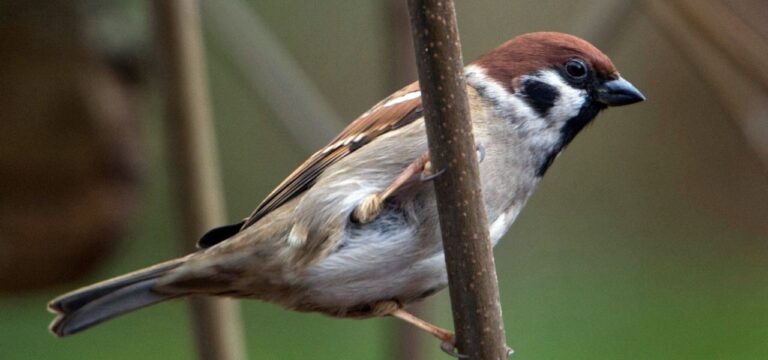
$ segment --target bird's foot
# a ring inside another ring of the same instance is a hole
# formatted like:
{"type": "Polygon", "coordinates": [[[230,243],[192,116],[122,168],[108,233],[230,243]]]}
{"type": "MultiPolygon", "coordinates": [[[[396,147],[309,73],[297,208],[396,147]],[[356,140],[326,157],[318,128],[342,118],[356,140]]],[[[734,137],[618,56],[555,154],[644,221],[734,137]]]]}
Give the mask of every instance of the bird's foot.
{"type": "Polygon", "coordinates": [[[367,196],[354,210],[351,216],[353,221],[357,223],[364,224],[371,222],[379,215],[383,207],[384,199],[377,193],[367,196]]]}
{"type": "Polygon", "coordinates": [[[486,154],[485,148],[481,143],[477,143],[476,146],[476,150],[478,158],[478,163],[482,163],[484,161],[486,154]]]}
{"type": "Polygon", "coordinates": [[[505,346],[506,350],[506,354],[508,358],[512,356],[515,352],[512,348],[506,345],[505,346]]]}
{"type": "Polygon", "coordinates": [[[424,167],[421,173],[420,174],[420,181],[425,182],[430,181],[436,178],[441,175],[445,172],[445,169],[442,169],[435,172],[433,167],[431,161],[427,161],[424,165],[424,167]]]}
{"type": "MultiPolygon", "coordinates": [[[[431,161],[426,161],[424,165],[423,169],[420,175],[420,180],[423,182],[429,181],[434,179],[441,175],[445,172],[445,169],[434,171],[431,161]]],[[[478,163],[482,163],[484,161],[486,154],[485,147],[481,144],[476,144],[476,151],[478,159],[478,163]]]]}
{"type": "Polygon", "coordinates": [[[467,358],[469,356],[458,353],[455,342],[455,336],[452,334],[450,334],[450,338],[443,340],[440,345],[440,348],[442,351],[450,356],[461,359],[467,358]]]}
{"type": "Polygon", "coordinates": [[[425,152],[404,169],[383,191],[369,195],[356,207],[351,215],[351,220],[357,223],[364,224],[373,221],[381,213],[385,200],[394,194],[399,190],[407,183],[413,180],[418,174],[422,181],[430,180],[442,173],[442,171],[432,175],[431,168],[429,161],[429,154],[425,152]]]}
{"type": "MultiPolygon", "coordinates": [[[[469,356],[458,353],[455,342],[455,338],[452,333],[450,338],[443,341],[440,346],[441,350],[447,354],[453,357],[460,358],[458,359],[468,358],[469,356]]],[[[507,358],[511,357],[515,352],[513,349],[506,345],[505,344],[506,354],[507,358]]]]}

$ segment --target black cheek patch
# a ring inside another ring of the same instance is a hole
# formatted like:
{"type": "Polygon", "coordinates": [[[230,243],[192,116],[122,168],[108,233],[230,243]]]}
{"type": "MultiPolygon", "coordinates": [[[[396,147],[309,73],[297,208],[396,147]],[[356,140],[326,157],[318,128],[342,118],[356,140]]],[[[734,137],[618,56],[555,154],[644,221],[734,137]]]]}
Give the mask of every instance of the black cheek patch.
{"type": "Polygon", "coordinates": [[[526,102],[543,118],[548,112],[555,104],[560,94],[556,88],[550,85],[540,81],[529,79],[522,84],[522,91],[525,96],[526,102]]]}

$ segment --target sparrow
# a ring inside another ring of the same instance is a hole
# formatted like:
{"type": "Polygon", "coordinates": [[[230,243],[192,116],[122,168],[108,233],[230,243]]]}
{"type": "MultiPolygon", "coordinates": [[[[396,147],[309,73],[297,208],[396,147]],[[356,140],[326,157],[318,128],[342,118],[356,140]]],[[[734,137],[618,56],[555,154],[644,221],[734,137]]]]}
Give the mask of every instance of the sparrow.
{"type": "MultiPolygon", "coordinates": [[[[419,84],[413,83],[387,97],[352,122],[326,146],[312,155],[271,192],[252,214],[239,223],[212,229],[199,240],[197,252],[67,293],[49,302],[48,309],[57,315],[49,329],[57,336],[72,335],[118,315],[167,300],[192,295],[205,295],[269,301],[295,311],[318,312],[337,317],[360,318],[391,316],[407,321],[440,339],[445,350],[454,349],[454,334],[413,316],[403,308],[448,286],[432,180],[442,170],[431,168],[419,84]]],[[[632,104],[646,99],[630,82],[622,78],[610,59],[590,43],[574,36],[552,32],[536,32],[515,37],[466,66],[464,70],[474,135],[480,159],[480,178],[492,244],[496,244],[507,231],[558,154],[606,107],[632,104]]]]}

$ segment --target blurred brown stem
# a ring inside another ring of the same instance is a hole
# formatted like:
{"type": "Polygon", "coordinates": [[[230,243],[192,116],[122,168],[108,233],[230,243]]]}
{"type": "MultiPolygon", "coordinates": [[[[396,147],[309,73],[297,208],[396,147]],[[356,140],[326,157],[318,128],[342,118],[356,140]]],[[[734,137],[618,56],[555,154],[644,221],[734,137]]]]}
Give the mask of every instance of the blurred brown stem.
{"type": "MultiPolygon", "coordinates": [[[[659,0],[645,0],[644,5],[645,12],[665,36],[669,40],[715,94],[741,130],[749,143],[768,170],[768,129],[765,125],[765,115],[768,111],[768,84],[765,70],[768,66],[768,43],[731,9],[721,4],[710,1],[702,1],[696,4],[703,5],[700,9],[688,2],[682,5],[659,0]],[[738,48],[748,45],[750,49],[739,56],[738,48]],[[726,41],[730,37],[732,42],[726,41]]],[[[755,2],[754,6],[765,6],[755,2]]]]}
{"type": "MultiPolygon", "coordinates": [[[[157,26],[156,30],[163,54],[166,97],[167,144],[173,166],[178,209],[181,216],[180,241],[185,252],[194,250],[194,240],[210,228],[224,221],[224,206],[222,198],[213,127],[211,120],[205,75],[204,57],[197,1],[188,0],[165,0],[154,2],[157,26]]],[[[190,301],[196,347],[199,359],[234,360],[245,359],[245,354],[237,304],[231,300],[207,298],[197,298],[190,301]]]]}
{"type": "Polygon", "coordinates": [[[602,49],[606,49],[613,48],[629,27],[627,25],[633,19],[630,15],[634,12],[638,5],[637,0],[592,0],[583,4],[573,18],[575,21],[573,25],[572,33],[588,40],[602,49]]]}
{"type": "Polygon", "coordinates": [[[458,351],[472,359],[507,359],[507,354],[497,280],[488,226],[479,179],[479,172],[463,70],[463,62],[453,1],[437,0],[409,0],[409,13],[420,82],[431,161],[434,167],[446,171],[434,180],[455,327],[458,351]]]}
{"type": "Polygon", "coordinates": [[[312,152],[325,145],[328,140],[333,138],[344,125],[337,114],[324,98],[317,86],[311,81],[296,61],[275,36],[248,3],[242,0],[230,0],[226,1],[202,1],[203,19],[207,29],[232,62],[244,76],[251,88],[270,105],[280,122],[305,149],[312,152]]]}
{"type": "Polygon", "coordinates": [[[675,11],[680,15],[683,24],[693,27],[700,33],[738,68],[751,77],[762,87],[763,91],[768,92],[768,54],[768,43],[755,32],[730,9],[721,2],[711,0],[683,1],[679,0],[667,3],[670,7],[668,11],[675,11]]]}

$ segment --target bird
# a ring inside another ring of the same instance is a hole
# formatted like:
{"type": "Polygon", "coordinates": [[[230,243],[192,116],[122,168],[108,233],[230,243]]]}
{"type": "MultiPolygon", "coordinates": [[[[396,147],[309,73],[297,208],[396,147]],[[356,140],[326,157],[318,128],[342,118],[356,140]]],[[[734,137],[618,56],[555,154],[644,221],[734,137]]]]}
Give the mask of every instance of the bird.
{"type": "MultiPolygon", "coordinates": [[[[70,292],[51,300],[47,308],[56,315],[49,329],[59,337],[71,335],[128,312],[171,299],[195,295],[217,296],[266,301],[300,312],[318,312],[335,317],[362,318],[390,316],[406,321],[437,337],[447,352],[455,348],[453,333],[415,317],[406,310],[406,306],[432,295],[448,285],[432,179],[444,172],[431,166],[419,82],[415,82],[393,93],[353,121],[323,148],[313,154],[272,191],[249,216],[237,223],[212,229],[199,239],[197,252],[70,292]]],[[[488,219],[491,242],[495,245],[507,231],[557,156],[603,109],[645,101],[644,95],[620,74],[608,56],[587,41],[565,33],[536,32],[516,36],[465,66],[464,73],[474,138],[477,148],[482,195],[488,219]]]]}

